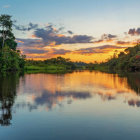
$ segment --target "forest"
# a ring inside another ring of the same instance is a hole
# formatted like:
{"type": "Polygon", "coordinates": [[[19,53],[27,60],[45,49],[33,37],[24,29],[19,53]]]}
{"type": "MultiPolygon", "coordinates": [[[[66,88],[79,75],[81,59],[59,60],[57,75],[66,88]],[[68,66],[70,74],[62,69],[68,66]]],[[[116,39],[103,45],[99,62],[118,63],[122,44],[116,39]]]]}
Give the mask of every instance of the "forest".
{"type": "Polygon", "coordinates": [[[117,71],[115,70],[128,71],[134,72],[136,71],[140,71],[140,44],[137,44],[137,45],[133,47],[129,47],[124,50],[124,52],[119,52],[121,53],[117,54],[114,53],[113,57],[110,58],[107,62],[103,62],[99,64],[97,63],[98,64],[93,64],[93,69],[101,70],[106,71],[110,70],[117,71]]]}

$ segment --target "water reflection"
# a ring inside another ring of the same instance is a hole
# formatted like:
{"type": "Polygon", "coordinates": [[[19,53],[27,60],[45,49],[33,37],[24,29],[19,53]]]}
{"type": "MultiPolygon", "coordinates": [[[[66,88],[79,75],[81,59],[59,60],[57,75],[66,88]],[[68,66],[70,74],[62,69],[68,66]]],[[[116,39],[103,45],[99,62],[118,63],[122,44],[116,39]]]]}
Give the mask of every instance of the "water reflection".
{"type": "Polygon", "coordinates": [[[138,94],[140,94],[140,73],[132,73],[130,74],[131,73],[123,75],[127,77],[127,82],[131,89],[132,89],[138,94]]]}
{"type": "MultiPolygon", "coordinates": [[[[80,101],[91,102],[91,99],[95,99],[99,97],[101,99],[97,102],[99,104],[103,102],[116,101],[127,104],[131,107],[140,107],[140,99],[139,95],[140,91],[140,74],[137,73],[133,74],[111,74],[94,71],[92,72],[86,71],[81,72],[76,72],[62,75],[42,74],[27,74],[20,78],[19,75],[11,75],[7,77],[0,77],[0,108],[1,112],[0,117],[0,124],[4,126],[11,124],[13,108],[15,111],[22,110],[29,110],[30,112],[34,110],[42,110],[49,111],[54,109],[58,107],[60,108],[66,105],[66,104],[70,105],[74,102],[80,101]]],[[[93,102],[92,102],[92,106],[98,105],[93,102]]]]}
{"type": "Polygon", "coordinates": [[[10,122],[12,119],[12,107],[14,103],[16,95],[16,90],[19,80],[18,75],[17,75],[13,74],[15,75],[11,75],[7,77],[0,77],[0,124],[3,126],[7,126],[11,124],[11,122],[10,122]]]}
{"type": "Polygon", "coordinates": [[[133,74],[129,74],[122,77],[118,76],[118,74],[111,74],[94,71],[93,72],[85,71],[83,72],[76,72],[68,74],[62,75],[40,74],[36,74],[26,75],[22,78],[20,80],[20,87],[18,90],[19,95],[23,100],[25,97],[25,101],[19,102],[16,106],[20,107],[20,105],[23,107],[27,107],[31,111],[34,109],[38,109],[42,107],[47,108],[45,109],[50,110],[57,105],[60,106],[64,103],[70,104],[74,101],[82,99],[82,100],[87,99],[93,98],[98,96],[103,100],[101,101],[121,100],[131,106],[135,106],[139,107],[139,105],[140,99],[138,94],[139,92],[139,86],[138,82],[140,81],[139,75],[135,76],[133,74]]]}
{"type": "MultiPolygon", "coordinates": [[[[41,96],[35,97],[35,99],[34,100],[36,105],[45,105],[48,109],[52,109],[53,105],[56,104],[60,104],[61,101],[65,98],[80,99],[86,99],[91,97],[91,96],[89,92],[83,92],[69,91],[63,92],[65,91],[59,92],[61,91],[56,91],[56,92],[52,94],[50,91],[46,90],[43,91],[41,96]]],[[[66,102],[70,104],[72,100],[69,100],[66,102]]]]}

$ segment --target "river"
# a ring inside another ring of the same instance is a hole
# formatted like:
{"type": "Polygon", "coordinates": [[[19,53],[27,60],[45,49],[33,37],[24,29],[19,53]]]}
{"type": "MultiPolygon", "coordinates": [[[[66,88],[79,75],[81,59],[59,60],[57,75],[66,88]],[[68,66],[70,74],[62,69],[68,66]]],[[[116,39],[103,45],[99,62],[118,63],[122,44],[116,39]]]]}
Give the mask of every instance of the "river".
{"type": "Polygon", "coordinates": [[[76,72],[64,74],[46,74],[42,73],[38,74],[25,74],[21,76],[17,74],[13,74],[6,77],[1,77],[0,80],[0,138],[3,140],[133,140],[140,140],[140,124],[139,126],[140,118],[140,74],[138,73],[113,74],[94,71],[82,71],[80,72],[76,72]]]}

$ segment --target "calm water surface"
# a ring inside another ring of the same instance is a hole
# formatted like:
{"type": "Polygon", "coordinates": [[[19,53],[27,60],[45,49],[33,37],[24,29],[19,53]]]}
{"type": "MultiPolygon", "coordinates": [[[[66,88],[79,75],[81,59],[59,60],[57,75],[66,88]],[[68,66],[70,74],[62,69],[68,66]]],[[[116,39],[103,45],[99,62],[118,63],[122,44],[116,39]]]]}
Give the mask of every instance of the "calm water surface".
{"type": "Polygon", "coordinates": [[[129,74],[121,75],[104,73],[92,71],[94,72],[83,71],[85,72],[75,72],[63,75],[41,74],[25,74],[24,76],[12,75],[4,78],[0,77],[0,138],[3,140],[140,140],[140,74],[129,74]]]}

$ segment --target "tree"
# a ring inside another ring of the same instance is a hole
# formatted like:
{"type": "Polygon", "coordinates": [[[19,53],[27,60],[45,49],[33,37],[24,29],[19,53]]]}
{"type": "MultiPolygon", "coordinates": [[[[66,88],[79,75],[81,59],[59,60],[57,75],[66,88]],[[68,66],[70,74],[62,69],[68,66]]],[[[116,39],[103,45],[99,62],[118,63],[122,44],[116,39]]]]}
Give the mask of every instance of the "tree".
{"type": "Polygon", "coordinates": [[[15,37],[13,33],[12,34],[12,29],[13,21],[11,20],[11,16],[7,15],[0,15],[0,72],[11,71],[23,70],[24,69],[25,61],[25,56],[21,55],[20,51],[16,50],[17,43],[15,41],[15,37]]]}
{"type": "Polygon", "coordinates": [[[13,33],[12,34],[12,29],[13,21],[11,20],[11,16],[7,15],[3,14],[5,15],[1,15],[0,18],[0,44],[2,44],[1,48],[3,48],[5,44],[5,41],[7,45],[11,47],[11,49],[16,50],[17,43],[15,41],[15,37],[13,33]]]}
{"type": "Polygon", "coordinates": [[[20,69],[23,69],[24,67],[25,62],[24,60],[25,58],[21,55],[20,54],[18,51],[14,51],[9,48],[9,46],[5,45],[2,49],[1,53],[0,54],[0,70],[3,71],[16,71],[20,69]]]}

